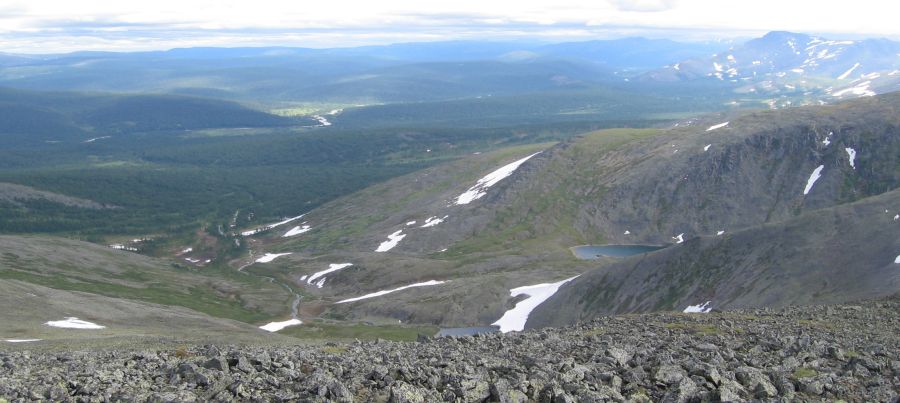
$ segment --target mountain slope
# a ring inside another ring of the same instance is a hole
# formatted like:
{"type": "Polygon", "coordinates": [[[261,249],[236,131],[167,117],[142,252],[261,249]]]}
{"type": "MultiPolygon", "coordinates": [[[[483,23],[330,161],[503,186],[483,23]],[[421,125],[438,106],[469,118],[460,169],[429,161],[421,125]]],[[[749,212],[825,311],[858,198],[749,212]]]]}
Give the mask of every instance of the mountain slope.
{"type": "Polygon", "coordinates": [[[559,292],[533,311],[527,323],[529,327],[558,326],[602,315],[667,310],[680,311],[692,305],[724,310],[740,308],[839,303],[894,294],[900,290],[900,267],[894,260],[900,255],[900,221],[894,219],[900,200],[900,189],[852,203],[813,211],[789,220],[716,236],[698,237],[669,248],[594,269],[560,288],[559,292]]]}
{"type": "Polygon", "coordinates": [[[201,270],[129,252],[90,243],[59,238],[30,236],[0,236],[0,279],[7,281],[19,281],[60,290],[89,293],[114,298],[183,307],[210,315],[255,323],[288,314],[293,297],[280,286],[258,278],[208,267],[201,270]]]}
{"type": "Polygon", "coordinates": [[[590,261],[577,261],[567,248],[585,244],[667,244],[775,224],[889,192],[900,187],[899,93],[895,93],[832,105],[694,119],[667,130],[611,130],[592,133],[553,146],[545,144],[480,155],[385,182],[312,211],[297,222],[297,230],[309,226],[302,234],[290,236],[288,227],[257,236],[256,251],[293,253],[247,269],[292,282],[303,290],[310,315],[379,320],[394,319],[456,325],[489,324],[522,298],[508,298],[509,289],[541,283],[552,283],[616,261],[612,258],[590,261]],[[484,196],[461,205],[460,197],[477,189],[477,184],[506,169],[511,174],[486,191],[484,196]],[[341,300],[433,280],[439,283],[345,304],[334,304],[341,300]],[[321,287],[307,278],[336,264],[353,264],[325,276],[321,287]]]}
{"type": "Polygon", "coordinates": [[[60,142],[85,141],[93,138],[115,134],[167,130],[178,130],[232,127],[262,127],[285,126],[312,123],[273,115],[251,109],[229,101],[172,95],[122,95],[44,92],[0,88],[0,144],[8,146],[42,144],[46,142],[60,142]]]}
{"type": "Polygon", "coordinates": [[[246,323],[214,317],[192,310],[177,306],[164,305],[126,298],[115,298],[84,292],[55,289],[20,281],[0,279],[0,302],[6,307],[16,307],[16,309],[4,309],[0,314],[0,323],[4,324],[0,334],[0,341],[39,339],[43,342],[57,343],[63,346],[71,346],[75,343],[94,343],[107,347],[116,344],[138,344],[158,342],[165,340],[183,343],[187,340],[206,341],[217,338],[221,342],[257,342],[265,340],[276,341],[285,339],[246,323]],[[50,321],[61,321],[72,316],[105,328],[94,330],[83,330],[52,327],[45,324],[50,321]]]}
{"type": "Polygon", "coordinates": [[[802,34],[776,31],[708,57],[686,59],[646,74],[643,78],[656,81],[691,80],[708,78],[737,83],[736,93],[746,96],[752,94],[774,96],[769,102],[772,107],[784,106],[801,102],[808,103],[831,102],[835,100],[890,92],[900,89],[900,43],[884,39],[869,39],[857,41],[833,40],[802,34]]]}

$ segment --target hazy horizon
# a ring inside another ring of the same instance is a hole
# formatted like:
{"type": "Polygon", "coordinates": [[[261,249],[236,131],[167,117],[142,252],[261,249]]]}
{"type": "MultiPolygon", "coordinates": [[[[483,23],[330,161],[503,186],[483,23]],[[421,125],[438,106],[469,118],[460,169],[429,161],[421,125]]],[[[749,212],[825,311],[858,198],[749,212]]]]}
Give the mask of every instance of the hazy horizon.
{"type": "Polygon", "coordinates": [[[198,47],[287,47],[328,48],[455,40],[470,41],[554,43],[641,37],[689,42],[729,41],[757,37],[769,31],[788,31],[841,39],[877,38],[900,39],[900,30],[893,17],[899,6],[870,0],[858,1],[851,7],[807,1],[779,2],[772,0],[749,2],[662,0],[605,0],[586,5],[576,1],[550,2],[537,0],[514,2],[505,1],[486,3],[467,0],[428,6],[405,0],[390,0],[371,5],[339,0],[311,7],[268,0],[252,2],[198,0],[190,2],[170,0],[145,1],[137,0],[109,4],[100,0],[87,0],[75,3],[56,0],[13,0],[0,7],[0,52],[38,54],[84,51],[143,51],[198,47]]]}

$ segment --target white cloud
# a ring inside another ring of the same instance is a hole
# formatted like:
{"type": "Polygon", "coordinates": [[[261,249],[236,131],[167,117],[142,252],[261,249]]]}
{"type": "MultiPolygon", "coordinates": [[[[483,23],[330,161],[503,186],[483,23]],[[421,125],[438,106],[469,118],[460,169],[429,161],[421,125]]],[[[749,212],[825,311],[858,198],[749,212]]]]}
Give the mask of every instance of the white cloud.
{"type": "Polygon", "coordinates": [[[39,49],[47,50],[98,49],[141,49],[180,46],[237,46],[278,45],[324,47],[421,40],[542,38],[549,40],[579,40],[624,35],[670,36],[672,32],[709,31],[726,36],[758,34],[771,30],[900,37],[900,26],[895,21],[900,4],[878,0],[857,0],[851,8],[842,3],[764,0],[750,1],[694,0],[576,0],[526,0],[427,2],[415,0],[384,0],[376,2],[337,0],[316,3],[275,0],[123,0],[112,2],[105,0],[5,0],[0,9],[0,51],[39,49]]]}

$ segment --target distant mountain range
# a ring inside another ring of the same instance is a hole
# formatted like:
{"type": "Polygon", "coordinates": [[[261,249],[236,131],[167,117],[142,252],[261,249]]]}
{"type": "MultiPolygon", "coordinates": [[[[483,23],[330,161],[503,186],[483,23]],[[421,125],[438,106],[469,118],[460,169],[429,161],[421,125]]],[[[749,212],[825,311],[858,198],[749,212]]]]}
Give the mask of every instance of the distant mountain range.
{"type": "Polygon", "coordinates": [[[0,86],[40,90],[136,92],[162,92],[270,102],[332,102],[350,104],[370,104],[448,100],[562,90],[619,87],[638,89],[642,85],[633,81],[678,82],[706,79],[718,81],[741,98],[764,99],[774,107],[814,103],[887,92],[900,88],[900,44],[885,39],[831,40],[797,33],[775,32],[743,43],[683,43],[666,40],[632,38],[548,44],[461,41],[393,44],[395,45],[323,49],[273,47],[257,48],[190,48],[131,53],[87,52],[53,55],[0,54],[0,86]]]}
{"type": "Polygon", "coordinates": [[[874,95],[900,89],[900,43],[884,39],[848,40],[833,40],[790,32],[771,32],[766,35],[709,56],[685,59],[646,74],[643,79],[663,81],[713,79],[734,83],[738,93],[781,94],[792,96],[816,93],[822,101],[874,95]]]}

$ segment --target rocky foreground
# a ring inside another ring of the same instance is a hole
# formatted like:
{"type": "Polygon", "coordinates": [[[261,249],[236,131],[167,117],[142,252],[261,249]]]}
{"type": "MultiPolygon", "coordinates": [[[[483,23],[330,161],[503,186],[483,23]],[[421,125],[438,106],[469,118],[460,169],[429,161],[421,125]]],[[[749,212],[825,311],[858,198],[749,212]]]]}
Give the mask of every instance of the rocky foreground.
{"type": "Polygon", "coordinates": [[[857,305],[800,307],[777,310],[752,310],[704,314],[657,314],[609,317],[574,327],[471,337],[434,339],[424,338],[415,344],[380,341],[286,347],[206,346],[138,351],[0,352],[0,402],[41,400],[64,401],[286,401],[377,401],[410,402],[456,401],[545,402],[595,401],[683,401],[804,400],[899,401],[900,389],[900,297],[857,305]]]}

